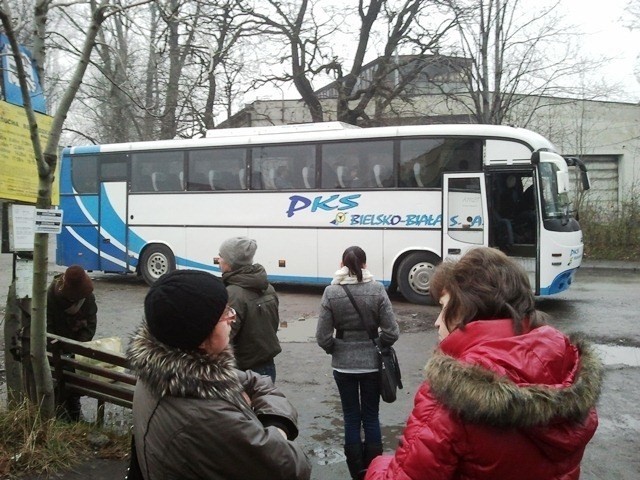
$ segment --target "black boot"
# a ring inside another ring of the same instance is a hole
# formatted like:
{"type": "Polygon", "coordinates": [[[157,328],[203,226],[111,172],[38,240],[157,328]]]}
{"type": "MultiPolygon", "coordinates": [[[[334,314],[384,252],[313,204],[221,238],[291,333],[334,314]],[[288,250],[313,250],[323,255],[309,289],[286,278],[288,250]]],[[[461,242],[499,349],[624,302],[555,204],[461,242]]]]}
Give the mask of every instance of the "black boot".
{"type": "Polygon", "coordinates": [[[369,444],[365,443],[363,446],[363,459],[364,469],[366,470],[370,464],[373,459],[378,456],[382,455],[383,451],[383,447],[382,444],[369,444]]]}
{"type": "Polygon", "coordinates": [[[344,450],[347,464],[352,480],[358,480],[363,477],[362,473],[365,469],[363,462],[363,449],[362,444],[356,444],[344,445],[344,450]]]}

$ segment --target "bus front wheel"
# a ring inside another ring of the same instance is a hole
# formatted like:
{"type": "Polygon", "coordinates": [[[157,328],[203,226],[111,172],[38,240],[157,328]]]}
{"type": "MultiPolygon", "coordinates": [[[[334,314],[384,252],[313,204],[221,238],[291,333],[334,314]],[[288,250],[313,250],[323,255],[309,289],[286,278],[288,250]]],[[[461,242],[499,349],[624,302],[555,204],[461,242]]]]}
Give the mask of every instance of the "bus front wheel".
{"type": "Polygon", "coordinates": [[[170,248],[164,245],[150,245],[144,252],[141,259],[140,270],[142,277],[148,285],[153,285],[158,278],[164,274],[174,270],[176,267],[175,258],[170,248]]]}
{"type": "Polygon", "coordinates": [[[405,299],[413,303],[425,305],[436,305],[430,294],[429,287],[430,281],[436,267],[440,263],[440,259],[434,254],[427,252],[416,252],[409,255],[401,262],[398,272],[398,286],[401,293],[405,299]]]}

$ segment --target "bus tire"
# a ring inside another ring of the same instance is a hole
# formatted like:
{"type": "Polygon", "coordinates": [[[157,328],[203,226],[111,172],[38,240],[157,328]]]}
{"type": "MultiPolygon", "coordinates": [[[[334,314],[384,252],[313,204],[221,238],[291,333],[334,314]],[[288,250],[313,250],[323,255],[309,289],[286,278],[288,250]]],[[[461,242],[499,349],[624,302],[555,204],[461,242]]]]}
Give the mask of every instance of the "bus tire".
{"type": "Polygon", "coordinates": [[[147,284],[151,286],[157,281],[160,276],[171,271],[175,270],[176,266],[175,258],[170,248],[165,245],[155,244],[147,247],[142,255],[140,265],[140,273],[147,284]]]}
{"type": "Polygon", "coordinates": [[[435,305],[436,303],[431,297],[429,289],[429,284],[436,267],[441,261],[439,257],[432,253],[428,252],[416,252],[407,256],[401,263],[398,270],[398,285],[400,292],[405,299],[413,303],[424,305],[435,305]]]}

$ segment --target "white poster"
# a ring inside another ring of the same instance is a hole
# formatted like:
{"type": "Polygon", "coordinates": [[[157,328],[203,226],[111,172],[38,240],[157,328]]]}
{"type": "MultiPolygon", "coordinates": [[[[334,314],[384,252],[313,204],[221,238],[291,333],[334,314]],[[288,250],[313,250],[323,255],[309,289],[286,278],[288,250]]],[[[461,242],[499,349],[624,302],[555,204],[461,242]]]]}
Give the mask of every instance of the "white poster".
{"type": "Polygon", "coordinates": [[[10,205],[8,222],[9,230],[9,248],[11,252],[24,251],[33,251],[34,245],[35,221],[35,207],[27,205],[10,205]]]}

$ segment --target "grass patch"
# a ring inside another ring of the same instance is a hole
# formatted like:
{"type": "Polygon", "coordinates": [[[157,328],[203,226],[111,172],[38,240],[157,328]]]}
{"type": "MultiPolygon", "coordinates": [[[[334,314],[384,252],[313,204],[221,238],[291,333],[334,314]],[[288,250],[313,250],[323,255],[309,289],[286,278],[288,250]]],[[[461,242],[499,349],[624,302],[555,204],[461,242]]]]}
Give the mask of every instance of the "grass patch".
{"type": "Polygon", "coordinates": [[[130,436],[82,422],[78,423],[68,423],[55,419],[47,421],[41,420],[36,407],[27,401],[15,407],[0,407],[0,430],[2,434],[0,442],[0,478],[17,478],[18,475],[27,474],[49,475],[66,470],[91,457],[114,459],[124,459],[130,451],[130,436]]]}

